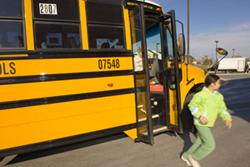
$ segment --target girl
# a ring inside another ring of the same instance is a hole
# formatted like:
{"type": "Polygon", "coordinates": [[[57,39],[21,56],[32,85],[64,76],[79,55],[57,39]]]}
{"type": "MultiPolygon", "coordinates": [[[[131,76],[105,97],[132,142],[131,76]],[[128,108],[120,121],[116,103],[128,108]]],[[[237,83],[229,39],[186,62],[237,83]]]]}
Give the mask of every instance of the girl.
{"type": "Polygon", "coordinates": [[[217,91],[220,87],[220,79],[217,75],[213,74],[209,74],[205,79],[205,86],[203,90],[194,95],[193,99],[191,101],[188,106],[193,116],[195,125],[197,130],[197,138],[195,142],[181,157],[189,166],[200,167],[199,161],[203,159],[211,153],[215,148],[215,142],[212,132],[211,134],[211,129],[214,125],[217,118],[217,116],[221,117],[225,124],[229,129],[232,127],[232,120],[231,116],[228,112],[225,104],[223,95],[217,91]]]}

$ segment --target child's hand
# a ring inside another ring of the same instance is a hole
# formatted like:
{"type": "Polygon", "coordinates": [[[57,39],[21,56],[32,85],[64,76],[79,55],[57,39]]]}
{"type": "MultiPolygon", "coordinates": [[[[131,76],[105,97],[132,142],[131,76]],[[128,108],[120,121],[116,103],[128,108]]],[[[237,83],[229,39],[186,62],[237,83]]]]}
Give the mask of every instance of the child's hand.
{"type": "Polygon", "coordinates": [[[231,129],[232,127],[232,121],[225,121],[225,124],[227,128],[231,129]]]}
{"type": "Polygon", "coordinates": [[[208,122],[208,121],[207,117],[203,116],[202,116],[199,118],[200,122],[200,123],[205,124],[209,123],[208,122]]]}

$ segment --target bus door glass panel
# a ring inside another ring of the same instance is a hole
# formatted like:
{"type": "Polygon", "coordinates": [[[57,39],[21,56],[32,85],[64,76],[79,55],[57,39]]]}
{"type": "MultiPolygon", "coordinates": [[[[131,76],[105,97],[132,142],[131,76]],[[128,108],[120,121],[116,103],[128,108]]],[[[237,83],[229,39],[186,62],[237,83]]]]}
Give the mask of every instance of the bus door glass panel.
{"type": "Polygon", "coordinates": [[[178,57],[173,57],[177,54],[174,53],[174,40],[172,31],[173,27],[171,18],[168,19],[164,21],[164,28],[165,40],[167,48],[167,53],[165,56],[167,65],[166,63],[167,70],[166,71],[166,75],[168,83],[169,91],[169,95],[171,99],[169,105],[169,110],[170,116],[169,125],[173,127],[176,127],[178,123],[178,119],[177,98],[177,88],[175,68],[174,61],[178,61],[178,57]]]}
{"type": "Polygon", "coordinates": [[[148,85],[149,85],[149,79],[146,74],[146,70],[148,70],[148,67],[145,67],[145,62],[147,59],[146,55],[143,54],[143,49],[147,46],[144,46],[143,41],[143,32],[142,27],[144,23],[142,23],[142,17],[144,17],[142,14],[142,10],[140,6],[137,6],[132,9],[131,8],[129,13],[131,26],[132,41],[133,47],[134,61],[134,65],[136,94],[137,110],[138,136],[139,140],[150,144],[153,142],[152,131],[151,113],[150,104],[150,100],[149,102],[150,97],[148,85]]]}
{"type": "Polygon", "coordinates": [[[167,98],[164,86],[164,81],[165,83],[164,76],[164,67],[163,61],[161,50],[162,52],[161,37],[161,31],[159,19],[147,18],[146,19],[146,28],[147,46],[148,66],[149,74],[150,94],[151,108],[153,123],[154,126],[166,126],[166,110],[167,110],[166,106],[167,98]]]}
{"type": "Polygon", "coordinates": [[[171,21],[169,18],[168,20],[166,20],[164,25],[165,37],[167,44],[167,55],[165,55],[166,57],[167,62],[165,63],[169,63],[165,66],[167,66],[167,70],[168,84],[171,89],[175,89],[175,80],[174,63],[174,50],[173,46],[174,46],[172,34],[172,30],[171,21]]]}

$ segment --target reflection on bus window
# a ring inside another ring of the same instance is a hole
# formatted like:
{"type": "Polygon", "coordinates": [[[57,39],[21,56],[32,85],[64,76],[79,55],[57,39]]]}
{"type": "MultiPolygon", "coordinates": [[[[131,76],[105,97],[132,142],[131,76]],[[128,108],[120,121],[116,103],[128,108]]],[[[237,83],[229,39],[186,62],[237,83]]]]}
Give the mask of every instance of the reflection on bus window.
{"type": "Polygon", "coordinates": [[[158,21],[159,20],[146,20],[146,33],[147,47],[148,65],[149,71],[150,83],[151,85],[160,83],[160,73],[161,75],[160,67],[160,63],[162,63],[161,44],[160,29],[160,25],[158,21]]]}
{"type": "Polygon", "coordinates": [[[62,34],[60,33],[47,33],[46,38],[46,46],[51,47],[63,47],[62,43],[63,45],[62,38],[62,34]]]}
{"type": "Polygon", "coordinates": [[[89,26],[89,42],[90,48],[105,49],[103,48],[117,49],[121,49],[125,48],[123,32],[123,28],[118,27],[114,27],[96,26],[89,26]]]}
{"type": "Polygon", "coordinates": [[[35,32],[36,38],[36,47],[39,48],[43,49],[50,48],[80,48],[81,46],[80,38],[79,27],[78,25],[73,25],[47,24],[40,24],[40,23],[35,25],[36,27],[36,34],[35,32]]]}
{"type": "Polygon", "coordinates": [[[13,49],[24,48],[23,30],[23,27],[21,22],[2,21],[1,21],[0,22],[0,48],[5,49],[13,49]]]}
{"type": "Polygon", "coordinates": [[[173,39],[172,34],[169,30],[168,28],[165,28],[167,38],[168,52],[168,58],[172,58],[171,57],[173,58],[174,53],[173,50],[174,52],[173,47],[173,39]]]}
{"type": "Polygon", "coordinates": [[[139,72],[144,70],[143,63],[143,57],[141,47],[142,44],[141,43],[142,38],[141,37],[141,31],[137,29],[134,29],[135,32],[134,32],[132,36],[133,44],[134,61],[134,69],[135,67],[134,71],[139,72]]]}
{"type": "Polygon", "coordinates": [[[135,54],[134,57],[134,71],[136,72],[143,71],[143,65],[142,52],[140,48],[139,48],[135,54]]]}
{"type": "MultiPolygon", "coordinates": [[[[136,7],[134,10],[130,10],[129,12],[129,16],[131,24],[132,43],[133,44],[134,62],[134,71],[136,72],[140,72],[144,71],[143,58],[141,47],[142,47],[142,30],[140,16],[140,12],[136,7]]],[[[138,83],[138,78],[137,81],[138,83]]],[[[145,81],[140,81],[143,82],[145,81]]]]}
{"type": "Polygon", "coordinates": [[[147,42],[147,46],[148,50],[151,50],[155,52],[159,53],[161,52],[161,48],[160,41],[161,43],[160,32],[160,28],[159,23],[156,23],[152,21],[147,21],[146,24],[147,28],[146,32],[147,42]]]}

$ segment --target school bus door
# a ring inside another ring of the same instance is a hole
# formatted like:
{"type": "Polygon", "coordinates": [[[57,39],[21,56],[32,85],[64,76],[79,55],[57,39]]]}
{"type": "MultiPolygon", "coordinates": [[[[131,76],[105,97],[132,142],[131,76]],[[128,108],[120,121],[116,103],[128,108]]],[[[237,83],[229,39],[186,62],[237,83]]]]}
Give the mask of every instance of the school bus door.
{"type": "MultiPolygon", "coordinates": [[[[175,25],[173,25],[174,20],[171,12],[169,16],[163,17],[161,13],[156,14],[151,12],[145,8],[143,3],[138,3],[140,4],[130,8],[130,17],[132,38],[134,58],[135,79],[137,110],[137,135],[139,140],[146,143],[153,144],[154,138],[153,139],[154,134],[160,133],[169,130],[169,127],[178,126],[174,124],[171,126],[169,111],[169,102],[170,98],[174,99],[174,103],[179,104],[178,95],[179,92],[178,69],[176,73],[178,66],[178,60],[176,50],[176,36],[172,35],[172,41],[168,41],[166,29],[169,25],[169,20],[171,23],[171,29],[175,29],[175,25]],[[167,66],[169,59],[166,59],[169,57],[171,51],[173,52],[172,63],[171,69],[167,66]],[[170,89],[171,85],[174,93],[173,97],[170,97],[170,89]],[[174,70],[173,76],[170,76],[169,69],[174,70]],[[171,42],[171,46],[167,44],[171,42]]],[[[178,105],[176,109],[179,109],[178,105]]],[[[174,34],[175,32],[170,33],[174,34]]]]}
{"type": "Polygon", "coordinates": [[[164,46],[165,47],[162,51],[163,57],[165,57],[165,65],[166,69],[164,72],[164,74],[166,78],[168,87],[169,111],[169,117],[168,128],[175,131],[180,132],[182,128],[181,119],[180,114],[181,116],[181,111],[180,86],[180,82],[182,78],[181,73],[181,67],[179,66],[180,60],[180,58],[178,50],[176,32],[176,28],[175,11],[170,11],[162,17],[162,35],[164,46]]]}

